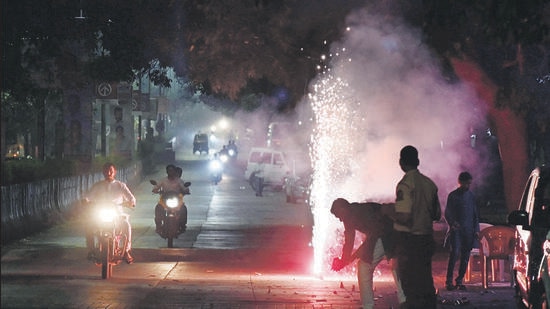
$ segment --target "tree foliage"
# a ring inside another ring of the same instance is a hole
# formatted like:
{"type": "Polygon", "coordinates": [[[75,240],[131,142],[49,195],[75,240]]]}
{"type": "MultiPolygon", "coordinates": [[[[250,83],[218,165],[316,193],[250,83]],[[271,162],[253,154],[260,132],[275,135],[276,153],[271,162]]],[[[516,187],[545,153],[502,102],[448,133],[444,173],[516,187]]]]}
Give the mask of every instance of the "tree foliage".
{"type": "Polygon", "coordinates": [[[306,93],[309,82],[317,73],[315,69],[323,54],[327,54],[330,43],[339,39],[345,26],[345,19],[351,10],[364,7],[379,14],[402,17],[409,23],[423,30],[425,41],[444,59],[463,54],[475,59],[500,87],[499,104],[521,113],[548,113],[550,47],[549,43],[550,5],[545,0],[497,0],[487,1],[465,0],[399,0],[378,2],[318,0],[245,0],[241,1],[223,0],[45,0],[10,0],[2,2],[2,92],[13,102],[32,103],[53,89],[79,88],[98,80],[133,80],[147,76],[154,84],[169,87],[173,82],[166,74],[168,66],[173,68],[177,76],[188,78],[199,90],[222,97],[222,102],[233,101],[230,110],[257,108],[251,99],[285,93],[280,110],[291,108],[306,93]]]}

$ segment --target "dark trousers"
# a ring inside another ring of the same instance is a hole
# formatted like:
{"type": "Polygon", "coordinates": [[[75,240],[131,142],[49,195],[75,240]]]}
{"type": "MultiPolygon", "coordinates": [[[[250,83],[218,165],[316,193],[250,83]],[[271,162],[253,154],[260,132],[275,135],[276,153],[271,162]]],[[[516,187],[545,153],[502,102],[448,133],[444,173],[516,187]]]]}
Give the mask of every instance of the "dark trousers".
{"type": "Polygon", "coordinates": [[[446,285],[452,285],[453,281],[453,274],[455,265],[460,256],[460,261],[459,265],[458,274],[456,278],[456,284],[461,286],[466,271],[469,260],[473,242],[473,233],[464,234],[457,231],[451,231],[449,236],[450,246],[450,250],[447,269],[446,280],[446,285]]]}
{"type": "Polygon", "coordinates": [[[262,196],[263,194],[262,195],[264,184],[264,177],[256,177],[256,182],[257,180],[256,187],[256,195],[258,196],[262,196]]]}
{"type": "Polygon", "coordinates": [[[401,279],[402,288],[406,297],[406,308],[411,309],[436,309],[436,294],[432,274],[432,258],[435,248],[435,242],[432,235],[415,235],[403,232],[396,232],[396,252],[398,263],[398,273],[401,279]]]}

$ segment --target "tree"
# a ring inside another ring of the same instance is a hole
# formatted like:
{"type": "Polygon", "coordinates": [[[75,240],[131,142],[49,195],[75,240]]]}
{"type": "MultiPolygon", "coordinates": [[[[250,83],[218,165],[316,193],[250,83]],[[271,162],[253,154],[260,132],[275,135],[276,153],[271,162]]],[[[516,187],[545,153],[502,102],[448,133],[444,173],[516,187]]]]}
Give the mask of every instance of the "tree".
{"type": "Polygon", "coordinates": [[[547,96],[550,90],[550,85],[546,81],[550,72],[550,37],[548,32],[550,24],[550,4],[544,0],[520,1],[515,0],[495,1],[434,0],[425,2],[424,15],[420,18],[427,41],[450,65],[450,69],[463,81],[471,83],[486,104],[490,120],[499,139],[499,146],[503,169],[505,194],[508,210],[516,209],[523,191],[523,185],[530,170],[537,164],[550,161],[550,134],[547,125],[550,121],[550,106],[547,96]]]}
{"type": "MultiPolygon", "coordinates": [[[[70,89],[83,89],[91,87],[96,81],[133,81],[138,76],[146,75],[153,84],[169,87],[171,80],[167,77],[165,68],[169,65],[178,68],[179,59],[172,59],[178,54],[173,51],[179,48],[180,40],[178,22],[173,13],[181,11],[177,7],[180,1],[166,1],[162,2],[150,1],[82,1],[60,0],[38,1],[26,0],[18,1],[11,0],[2,2],[2,129],[2,146],[5,146],[6,137],[22,131],[16,124],[29,122],[19,122],[8,115],[40,115],[31,122],[39,124],[32,140],[43,141],[45,104],[50,104],[47,99],[53,93],[57,94],[70,89]]],[[[45,154],[41,150],[40,159],[45,154]]],[[[44,145],[36,145],[42,149],[44,145]]]]}
{"type": "Polygon", "coordinates": [[[30,89],[46,89],[85,85],[94,80],[132,80],[145,74],[157,85],[170,86],[172,81],[165,74],[167,67],[173,67],[178,77],[187,77],[197,88],[226,100],[211,100],[220,109],[220,102],[235,101],[229,108],[255,109],[261,96],[274,96],[280,90],[287,94],[276,108],[281,111],[289,110],[304,95],[310,80],[317,74],[315,67],[328,51],[330,43],[339,39],[345,27],[345,18],[351,10],[365,6],[389,17],[396,16],[423,30],[426,42],[440,56],[449,76],[472,82],[490,107],[492,121],[500,139],[505,178],[512,181],[506,185],[508,208],[515,208],[528,167],[540,161],[541,153],[545,153],[548,161],[549,107],[547,96],[550,92],[549,47],[550,4],[544,0],[493,0],[489,1],[463,0],[399,0],[378,2],[319,0],[245,0],[241,1],[223,0],[98,0],[94,1],[54,0],[43,1],[21,0],[3,1],[2,62],[2,98],[10,97],[15,102],[44,102],[27,97],[36,97],[30,89]]]}

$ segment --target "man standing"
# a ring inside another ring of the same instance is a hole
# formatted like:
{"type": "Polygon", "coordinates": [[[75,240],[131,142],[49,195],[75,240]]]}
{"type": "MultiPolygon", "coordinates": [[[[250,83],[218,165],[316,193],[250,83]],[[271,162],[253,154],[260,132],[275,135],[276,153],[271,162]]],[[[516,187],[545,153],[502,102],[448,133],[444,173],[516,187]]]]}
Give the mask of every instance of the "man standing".
{"type": "MultiPolygon", "coordinates": [[[[119,215],[122,217],[122,228],[127,236],[126,252],[124,257],[127,263],[129,264],[133,263],[134,258],[130,255],[131,245],[131,226],[129,220],[129,215],[123,212],[123,207],[135,208],[136,203],[136,199],[125,183],[117,180],[115,178],[117,171],[113,163],[105,163],[103,166],[103,170],[104,180],[95,183],[85,197],[86,202],[91,202],[93,206],[98,203],[105,202],[112,203],[118,206],[119,215]]],[[[89,228],[86,237],[87,246],[89,250],[88,258],[93,260],[94,238],[93,233],[95,229],[89,228]]]]}
{"type": "Polygon", "coordinates": [[[269,158],[264,157],[263,156],[258,164],[257,168],[254,173],[255,178],[256,182],[256,188],[255,186],[256,192],[256,196],[260,196],[259,197],[263,196],[264,178],[264,174],[265,164],[269,158]]]}
{"type": "Polygon", "coordinates": [[[461,172],[458,178],[459,187],[448,195],[445,213],[445,217],[450,229],[449,239],[450,243],[450,251],[447,270],[446,281],[446,289],[450,291],[455,289],[466,290],[466,288],[463,284],[463,279],[465,274],[474,240],[478,238],[480,229],[479,224],[479,216],[475,197],[472,191],[469,190],[472,180],[471,174],[467,172],[461,172]],[[453,285],[453,277],[454,267],[459,256],[460,260],[458,275],[456,278],[456,286],[453,285]]]}
{"type": "MultiPolygon", "coordinates": [[[[341,197],[332,202],[331,213],[343,223],[345,228],[344,234],[345,238],[345,242],[343,246],[341,258],[334,259],[332,266],[332,270],[339,271],[358,257],[357,270],[358,282],[363,309],[370,309],[374,308],[373,280],[373,273],[376,267],[385,255],[388,260],[392,258],[393,241],[392,236],[392,221],[388,218],[382,215],[381,208],[390,206],[370,202],[368,203],[350,203],[341,197]],[[361,246],[352,254],[356,230],[364,234],[365,239],[361,246]]],[[[401,284],[395,268],[392,267],[392,271],[397,290],[398,301],[401,304],[405,303],[405,296],[401,288],[401,284]]]]}
{"type": "Polygon", "coordinates": [[[417,168],[419,164],[417,148],[409,145],[401,148],[399,164],[405,174],[396,187],[396,202],[393,210],[389,207],[384,207],[383,212],[392,218],[394,222],[393,227],[396,232],[396,252],[398,264],[398,272],[406,298],[406,309],[436,309],[436,294],[432,274],[432,258],[435,248],[435,242],[433,236],[433,221],[441,219],[441,212],[437,187],[432,180],[419,172],[417,168]]]}

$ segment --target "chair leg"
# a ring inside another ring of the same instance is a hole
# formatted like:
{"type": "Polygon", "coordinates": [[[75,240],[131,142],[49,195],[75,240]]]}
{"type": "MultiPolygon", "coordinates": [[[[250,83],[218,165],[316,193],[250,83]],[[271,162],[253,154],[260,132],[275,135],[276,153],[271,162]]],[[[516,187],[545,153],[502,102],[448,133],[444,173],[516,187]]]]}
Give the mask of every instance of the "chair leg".
{"type": "Polygon", "coordinates": [[[513,287],[514,285],[514,281],[513,264],[513,256],[508,256],[509,271],[510,279],[510,286],[513,287]]]}
{"type": "Polygon", "coordinates": [[[473,256],[470,256],[469,263],[468,261],[466,272],[464,278],[464,282],[470,282],[471,278],[471,265],[473,256]]]}
{"type": "Polygon", "coordinates": [[[488,274],[487,267],[488,262],[489,262],[485,255],[484,257],[483,255],[482,268],[482,285],[484,289],[488,289],[488,278],[487,272],[488,274]]]}
{"type": "MultiPolygon", "coordinates": [[[[500,261],[498,260],[492,259],[490,260],[491,268],[491,278],[492,282],[497,282],[501,280],[499,279],[501,278],[497,277],[497,267],[499,267],[499,265],[500,264],[496,264],[500,261]]],[[[500,267],[499,269],[499,273],[500,271],[500,267]]]]}

